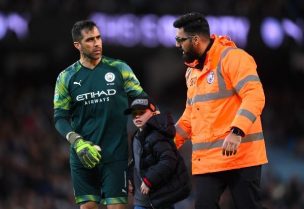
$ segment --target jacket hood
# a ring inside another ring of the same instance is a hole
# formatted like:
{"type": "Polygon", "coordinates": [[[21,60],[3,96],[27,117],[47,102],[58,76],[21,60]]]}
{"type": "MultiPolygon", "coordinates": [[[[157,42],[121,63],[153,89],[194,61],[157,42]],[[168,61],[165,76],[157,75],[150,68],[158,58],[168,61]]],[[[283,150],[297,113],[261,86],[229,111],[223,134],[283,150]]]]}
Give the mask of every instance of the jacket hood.
{"type": "MultiPolygon", "coordinates": [[[[211,38],[212,41],[213,39],[213,43],[209,51],[213,51],[215,47],[219,46],[217,45],[227,46],[236,47],[236,44],[227,36],[218,36],[214,34],[212,34],[210,38],[211,38]]],[[[199,60],[194,60],[194,61],[190,63],[186,62],[184,64],[189,67],[194,68],[198,66],[200,62],[199,60]]]]}
{"type": "Polygon", "coordinates": [[[158,131],[162,134],[167,137],[173,138],[174,137],[176,132],[172,116],[168,113],[164,114],[158,114],[153,116],[147,121],[146,126],[147,129],[154,129],[158,131]]]}

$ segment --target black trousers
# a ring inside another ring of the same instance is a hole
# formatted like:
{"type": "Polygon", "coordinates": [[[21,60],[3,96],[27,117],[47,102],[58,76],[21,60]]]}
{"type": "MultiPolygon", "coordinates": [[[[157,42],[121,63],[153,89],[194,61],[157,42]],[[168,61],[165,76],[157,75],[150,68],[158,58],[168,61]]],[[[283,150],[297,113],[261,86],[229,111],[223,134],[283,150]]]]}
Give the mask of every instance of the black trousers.
{"type": "Polygon", "coordinates": [[[236,209],[263,209],[261,202],[261,190],[260,186],[261,172],[261,166],[254,166],[245,168],[226,171],[197,175],[193,176],[194,183],[195,205],[195,209],[220,209],[219,204],[220,198],[226,187],[229,187],[236,209]]]}

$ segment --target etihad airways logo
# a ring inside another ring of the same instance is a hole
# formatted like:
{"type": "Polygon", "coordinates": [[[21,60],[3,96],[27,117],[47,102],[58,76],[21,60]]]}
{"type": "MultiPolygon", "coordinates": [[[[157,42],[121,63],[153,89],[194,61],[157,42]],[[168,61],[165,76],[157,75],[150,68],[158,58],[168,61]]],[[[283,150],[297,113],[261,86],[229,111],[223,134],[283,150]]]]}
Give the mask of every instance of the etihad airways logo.
{"type": "Polygon", "coordinates": [[[114,89],[106,89],[108,90],[103,91],[105,90],[100,91],[84,93],[84,94],[77,95],[76,98],[77,101],[83,101],[87,100],[98,99],[102,97],[111,96],[116,94],[116,90],[114,89]]]}

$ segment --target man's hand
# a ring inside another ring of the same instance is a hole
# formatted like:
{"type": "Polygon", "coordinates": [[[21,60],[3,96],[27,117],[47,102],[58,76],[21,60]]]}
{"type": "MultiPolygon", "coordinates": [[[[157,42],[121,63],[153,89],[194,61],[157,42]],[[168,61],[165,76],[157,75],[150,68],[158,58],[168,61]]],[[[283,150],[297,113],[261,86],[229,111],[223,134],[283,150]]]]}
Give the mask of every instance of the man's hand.
{"type": "Polygon", "coordinates": [[[231,132],[226,136],[226,137],[223,143],[222,148],[222,154],[228,156],[235,155],[237,152],[237,150],[241,142],[241,139],[242,137],[235,134],[231,132]]]}
{"type": "Polygon", "coordinates": [[[134,188],[130,180],[128,180],[128,192],[132,194],[134,194],[134,188]]]}
{"type": "Polygon", "coordinates": [[[89,168],[93,168],[100,162],[101,158],[101,153],[100,155],[101,148],[97,145],[93,145],[93,143],[89,141],[86,141],[81,138],[80,138],[76,140],[75,141],[72,145],[76,152],[80,160],[84,166],[84,167],[89,168]]]}
{"type": "Polygon", "coordinates": [[[150,189],[144,182],[143,180],[140,188],[142,194],[147,195],[149,193],[150,189]]]}

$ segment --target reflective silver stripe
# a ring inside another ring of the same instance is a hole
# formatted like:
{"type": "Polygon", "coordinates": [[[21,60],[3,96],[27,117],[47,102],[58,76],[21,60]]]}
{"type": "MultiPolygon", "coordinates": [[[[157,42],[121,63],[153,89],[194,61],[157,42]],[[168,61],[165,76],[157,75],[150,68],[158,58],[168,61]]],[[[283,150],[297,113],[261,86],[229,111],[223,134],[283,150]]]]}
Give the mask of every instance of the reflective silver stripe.
{"type": "Polygon", "coordinates": [[[186,80],[187,82],[192,72],[191,68],[187,68],[186,74],[185,78],[186,76],[186,80]]]}
{"type": "Polygon", "coordinates": [[[228,90],[227,91],[226,86],[222,72],[221,64],[222,60],[227,54],[230,50],[236,49],[237,48],[230,47],[228,48],[227,48],[222,52],[221,57],[217,66],[217,71],[216,71],[218,79],[218,83],[219,91],[217,92],[197,95],[192,98],[188,98],[187,101],[187,105],[191,105],[198,102],[205,102],[207,101],[221,99],[229,97],[234,95],[235,93],[240,91],[245,84],[250,81],[260,81],[259,77],[256,75],[250,75],[246,77],[240,81],[239,82],[234,89],[228,90]]]}
{"type": "Polygon", "coordinates": [[[186,104],[187,103],[188,105],[192,105],[192,99],[191,98],[187,98],[186,104]]]}
{"type": "Polygon", "coordinates": [[[260,140],[264,140],[263,132],[258,132],[260,133],[256,133],[247,135],[243,138],[242,139],[242,143],[255,141],[260,140]]]}
{"type": "Polygon", "coordinates": [[[240,92],[240,91],[247,82],[252,81],[259,81],[260,83],[260,80],[258,76],[256,75],[250,75],[246,77],[240,81],[239,82],[236,86],[235,88],[238,93],[240,92]]]}
{"type": "Polygon", "coordinates": [[[191,105],[197,102],[205,102],[207,101],[221,99],[229,97],[235,94],[235,92],[233,89],[229,90],[226,89],[226,86],[222,73],[221,63],[223,58],[225,57],[230,50],[237,49],[233,47],[228,47],[230,48],[226,48],[221,54],[221,56],[217,66],[217,70],[216,73],[218,78],[218,82],[219,90],[220,91],[212,93],[197,95],[193,97],[195,98],[188,98],[187,100],[187,104],[190,105],[191,105]]]}
{"type": "MultiPolygon", "coordinates": [[[[193,144],[192,149],[194,151],[201,150],[205,150],[215,148],[222,147],[222,145],[224,141],[224,139],[218,139],[218,140],[211,142],[199,143],[193,144]]],[[[242,138],[241,144],[242,143],[251,142],[253,141],[264,140],[264,137],[262,132],[258,132],[260,133],[249,134],[242,138]]]]}
{"type": "Polygon", "coordinates": [[[188,133],[183,130],[179,125],[175,125],[176,131],[179,135],[180,135],[185,139],[189,139],[189,137],[188,133]]]}
{"type": "Polygon", "coordinates": [[[235,93],[234,90],[226,90],[222,91],[213,93],[211,93],[200,95],[196,95],[192,100],[192,104],[198,102],[204,102],[206,101],[219,99],[226,98],[231,96],[235,93]]]}
{"type": "Polygon", "coordinates": [[[192,145],[192,149],[193,151],[202,150],[210,149],[220,147],[222,146],[224,140],[222,139],[218,139],[218,140],[211,142],[200,143],[194,144],[192,145]]]}
{"type": "Polygon", "coordinates": [[[221,56],[217,66],[217,70],[216,74],[217,72],[218,81],[219,91],[221,92],[222,90],[226,90],[227,88],[226,89],[226,84],[224,80],[224,78],[222,74],[222,70],[221,66],[222,60],[227,54],[230,51],[237,48],[233,47],[228,47],[230,48],[226,48],[221,54],[221,56]]]}
{"type": "Polygon", "coordinates": [[[256,116],[251,112],[245,109],[241,109],[236,113],[239,115],[241,115],[249,119],[252,123],[256,120],[256,116]]]}

